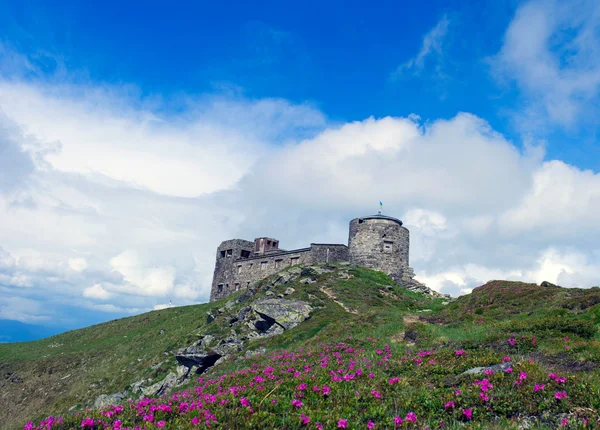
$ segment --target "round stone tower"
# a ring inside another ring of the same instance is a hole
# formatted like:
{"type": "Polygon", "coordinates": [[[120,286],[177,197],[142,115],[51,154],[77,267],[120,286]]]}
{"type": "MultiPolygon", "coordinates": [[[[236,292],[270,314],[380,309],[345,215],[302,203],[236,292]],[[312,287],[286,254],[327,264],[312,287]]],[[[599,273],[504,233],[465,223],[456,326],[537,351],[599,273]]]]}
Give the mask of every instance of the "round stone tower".
{"type": "Polygon", "coordinates": [[[378,214],[353,219],[349,225],[349,245],[350,263],[383,272],[391,276],[398,284],[415,276],[409,266],[409,230],[402,225],[402,221],[396,218],[378,214]]]}

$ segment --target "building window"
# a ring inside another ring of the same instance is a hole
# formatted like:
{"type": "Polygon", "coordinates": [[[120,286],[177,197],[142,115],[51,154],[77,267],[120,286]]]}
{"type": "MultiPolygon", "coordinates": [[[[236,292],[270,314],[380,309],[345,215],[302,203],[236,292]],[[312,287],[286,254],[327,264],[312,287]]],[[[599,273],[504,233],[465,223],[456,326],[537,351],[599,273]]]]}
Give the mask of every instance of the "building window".
{"type": "Polygon", "coordinates": [[[234,285],[235,291],[238,291],[240,286],[240,285],[239,283],[235,283],[234,285]]]}
{"type": "Polygon", "coordinates": [[[290,264],[293,265],[299,264],[299,257],[291,257],[290,260],[290,264]]]}
{"type": "Polygon", "coordinates": [[[223,286],[225,285],[221,284],[218,284],[217,289],[218,293],[222,293],[223,291],[223,286]]]}
{"type": "Polygon", "coordinates": [[[227,250],[226,251],[226,255],[227,257],[231,257],[233,254],[233,250],[231,249],[227,250]]]}
{"type": "Polygon", "coordinates": [[[241,256],[242,258],[246,258],[250,257],[250,251],[244,250],[241,251],[241,256]]]}
{"type": "Polygon", "coordinates": [[[228,291],[229,289],[229,285],[227,284],[225,284],[225,290],[228,291]]]}
{"type": "Polygon", "coordinates": [[[227,251],[224,250],[220,251],[220,255],[221,257],[225,257],[226,256],[226,252],[227,251]]]}
{"type": "Polygon", "coordinates": [[[238,265],[237,268],[237,272],[239,275],[242,271],[242,265],[238,265]]]}
{"type": "Polygon", "coordinates": [[[393,252],[393,241],[389,241],[385,240],[384,243],[383,248],[384,252],[389,253],[393,252]]]}
{"type": "Polygon", "coordinates": [[[261,266],[260,266],[262,271],[266,270],[267,268],[268,261],[267,263],[267,261],[263,261],[262,263],[261,261],[261,266]]]}
{"type": "Polygon", "coordinates": [[[275,267],[276,269],[280,268],[282,260],[280,258],[279,260],[275,260],[275,267]]]}
{"type": "Polygon", "coordinates": [[[252,270],[253,266],[253,263],[250,263],[248,266],[248,271],[252,270]]]}

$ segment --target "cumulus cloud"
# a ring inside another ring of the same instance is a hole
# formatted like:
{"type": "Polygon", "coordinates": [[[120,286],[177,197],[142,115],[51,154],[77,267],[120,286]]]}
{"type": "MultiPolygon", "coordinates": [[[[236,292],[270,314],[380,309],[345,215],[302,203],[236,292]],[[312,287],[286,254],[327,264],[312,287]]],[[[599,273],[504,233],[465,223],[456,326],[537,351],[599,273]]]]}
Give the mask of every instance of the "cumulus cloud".
{"type": "Polygon", "coordinates": [[[598,96],[600,89],[600,3],[581,0],[566,2],[551,0],[532,0],[519,7],[504,36],[504,43],[500,51],[492,60],[493,69],[497,78],[502,81],[514,81],[520,89],[524,90],[527,114],[519,114],[517,120],[523,129],[530,131],[550,123],[570,127],[583,120],[596,121],[598,96]]]}
{"type": "Polygon", "coordinates": [[[220,96],[169,101],[143,98],[127,89],[91,84],[75,84],[0,79],[0,108],[5,112],[4,127],[0,127],[0,142],[10,142],[12,158],[28,161],[16,170],[8,192],[0,191],[0,302],[17,305],[2,305],[0,317],[32,321],[36,318],[69,319],[63,306],[121,315],[208,300],[216,247],[222,240],[234,237],[251,239],[263,235],[278,237],[285,248],[303,247],[312,242],[346,243],[349,219],[376,211],[381,199],[387,213],[402,218],[411,232],[411,260],[420,280],[441,291],[459,295],[491,279],[546,280],[568,286],[588,287],[598,284],[600,226],[593,221],[599,207],[600,183],[597,173],[582,170],[558,160],[545,160],[542,147],[520,149],[481,118],[465,112],[448,119],[422,122],[418,116],[375,118],[335,125],[313,107],[280,100],[253,100],[220,96]],[[181,108],[169,110],[170,102],[181,108]]]}

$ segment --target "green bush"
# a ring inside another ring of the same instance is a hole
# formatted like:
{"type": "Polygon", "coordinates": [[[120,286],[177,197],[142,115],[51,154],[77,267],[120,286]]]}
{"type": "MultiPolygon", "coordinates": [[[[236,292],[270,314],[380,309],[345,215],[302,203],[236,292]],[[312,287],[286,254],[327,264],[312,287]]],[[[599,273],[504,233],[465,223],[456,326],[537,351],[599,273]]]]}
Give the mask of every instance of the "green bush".
{"type": "Polygon", "coordinates": [[[597,330],[596,325],[591,321],[578,318],[573,318],[569,319],[562,317],[553,317],[534,319],[527,319],[505,323],[505,327],[510,330],[517,332],[524,332],[522,331],[533,332],[568,333],[577,335],[583,338],[591,338],[596,334],[597,330]]]}

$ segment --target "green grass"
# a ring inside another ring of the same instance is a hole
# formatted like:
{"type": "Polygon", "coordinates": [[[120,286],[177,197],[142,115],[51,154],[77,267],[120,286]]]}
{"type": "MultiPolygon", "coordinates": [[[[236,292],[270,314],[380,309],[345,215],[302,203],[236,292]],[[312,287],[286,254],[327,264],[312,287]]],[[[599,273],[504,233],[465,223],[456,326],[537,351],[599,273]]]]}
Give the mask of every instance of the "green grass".
{"type": "MultiPolygon", "coordinates": [[[[600,393],[599,365],[600,361],[600,289],[581,290],[546,287],[517,282],[493,281],[448,304],[446,299],[426,297],[398,287],[386,288],[394,282],[382,273],[354,267],[330,265],[332,271],[319,275],[311,272],[317,283],[276,285],[270,288],[277,295],[291,286],[296,290],[290,297],[310,302],[315,310],[310,319],[278,336],[246,343],[246,349],[264,348],[268,351],[295,351],[351,339],[377,339],[380,349],[386,343],[394,356],[405,356],[409,350],[435,350],[436,365],[416,369],[400,361],[392,363],[396,373],[406,379],[402,393],[407,408],[416,408],[434,424],[441,397],[447,395],[449,380],[470,367],[497,364],[507,354],[539,378],[555,369],[577,381],[570,407],[600,408],[599,396],[586,398],[583,392],[600,393]],[[454,350],[467,350],[467,359],[456,361],[454,350]],[[413,335],[415,345],[409,345],[401,340],[404,332],[413,335]],[[333,300],[343,303],[350,313],[333,300]],[[536,363],[529,368],[529,359],[536,363]]],[[[242,291],[215,303],[167,309],[97,325],[34,342],[0,345],[0,373],[5,376],[3,391],[10,400],[0,411],[0,422],[15,428],[28,420],[88,408],[98,395],[123,391],[133,382],[145,378],[159,380],[175,366],[173,352],[194,342],[200,334],[224,335],[231,330],[223,315],[207,326],[205,312],[225,307],[229,301],[229,313],[235,313],[247,303],[232,303],[247,292],[242,291]],[[24,380],[18,383],[9,382],[15,375],[24,380]]],[[[498,419],[494,418],[482,410],[470,428],[504,428],[513,426],[515,415],[530,414],[534,419],[531,428],[552,428],[560,411],[549,408],[548,415],[527,397],[510,400],[509,384],[498,374],[498,384],[507,390],[498,394],[498,419]]],[[[248,366],[248,361],[231,357],[209,373],[219,374],[248,366]]],[[[276,424],[282,428],[297,428],[297,418],[284,413],[276,424]]],[[[272,277],[254,286],[260,296],[276,277],[272,277]]],[[[450,428],[458,428],[460,419],[446,421],[450,428]]],[[[371,351],[366,354],[375,360],[376,354],[371,351]]],[[[348,396],[339,401],[352,401],[348,396]]]]}

